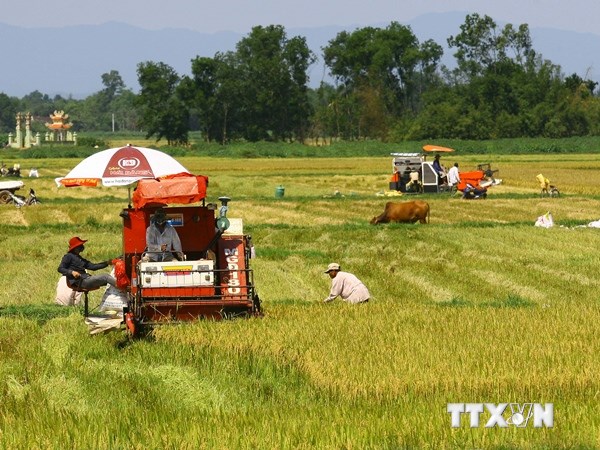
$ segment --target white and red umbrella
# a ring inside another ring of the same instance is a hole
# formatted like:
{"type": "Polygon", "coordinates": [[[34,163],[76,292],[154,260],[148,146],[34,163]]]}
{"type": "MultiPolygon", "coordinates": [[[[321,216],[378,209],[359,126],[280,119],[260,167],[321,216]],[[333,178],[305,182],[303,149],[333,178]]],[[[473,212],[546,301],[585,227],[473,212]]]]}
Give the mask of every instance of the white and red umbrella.
{"type": "Polygon", "coordinates": [[[100,183],[104,186],[126,186],[143,179],[154,179],[181,173],[189,174],[189,171],[171,156],[160,151],[141,147],[134,147],[129,145],[125,147],[103,150],[84,159],[64,177],[54,179],[58,185],[67,187],[80,186],[96,186],[100,183]]]}

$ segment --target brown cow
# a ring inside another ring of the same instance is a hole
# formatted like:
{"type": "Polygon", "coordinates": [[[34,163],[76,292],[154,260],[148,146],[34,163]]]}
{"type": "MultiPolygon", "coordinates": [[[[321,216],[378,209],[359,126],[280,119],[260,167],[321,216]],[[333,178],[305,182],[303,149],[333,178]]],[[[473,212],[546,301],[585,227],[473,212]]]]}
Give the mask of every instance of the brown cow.
{"type": "Polygon", "coordinates": [[[385,206],[384,212],[380,215],[373,218],[370,223],[374,225],[381,223],[397,222],[402,223],[414,223],[418,221],[423,224],[427,224],[429,221],[429,216],[430,208],[428,203],[423,201],[417,200],[418,201],[398,202],[387,202],[385,206]]]}

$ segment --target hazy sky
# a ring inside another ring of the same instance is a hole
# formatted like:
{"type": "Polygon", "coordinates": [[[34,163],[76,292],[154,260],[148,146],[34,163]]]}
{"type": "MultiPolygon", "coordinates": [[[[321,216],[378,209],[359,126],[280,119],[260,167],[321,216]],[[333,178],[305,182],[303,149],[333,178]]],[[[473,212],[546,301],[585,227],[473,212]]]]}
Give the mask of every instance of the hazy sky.
{"type": "Polygon", "coordinates": [[[71,0],[52,1],[45,0],[3,0],[0,22],[8,24],[29,27],[51,26],[56,27],[80,24],[99,24],[111,21],[118,21],[148,29],[173,28],[187,28],[207,33],[223,31],[249,32],[253,26],[276,24],[289,28],[313,27],[330,25],[361,26],[397,21],[401,23],[407,22],[420,15],[432,12],[461,11],[471,13],[487,14],[498,22],[508,22],[515,25],[526,23],[531,27],[547,27],[600,34],[600,0],[293,0],[223,0],[219,1],[191,0],[71,0]]]}

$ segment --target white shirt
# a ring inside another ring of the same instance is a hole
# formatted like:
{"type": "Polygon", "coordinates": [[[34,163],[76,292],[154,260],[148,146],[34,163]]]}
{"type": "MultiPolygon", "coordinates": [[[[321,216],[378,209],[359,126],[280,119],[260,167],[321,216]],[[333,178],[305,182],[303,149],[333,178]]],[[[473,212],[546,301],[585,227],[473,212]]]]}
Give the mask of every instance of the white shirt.
{"type": "Polygon", "coordinates": [[[166,252],[182,252],[182,247],[180,239],[175,229],[171,225],[167,223],[162,233],[154,223],[147,228],[146,235],[147,252],[161,252],[161,244],[167,244],[166,252]]]}
{"type": "Polygon", "coordinates": [[[338,295],[345,301],[352,303],[360,303],[370,299],[370,293],[366,287],[355,275],[346,272],[340,271],[332,280],[331,290],[329,296],[323,301],[328,302],[334,300],[338,295]]]}
{"type": "Polygon", "coordinates": [[[452,185],[458,184],[460,181],[460,177],[458,167],[454,166],[452,166],[452,167],[448,172],[448,183],[452,185]]]}

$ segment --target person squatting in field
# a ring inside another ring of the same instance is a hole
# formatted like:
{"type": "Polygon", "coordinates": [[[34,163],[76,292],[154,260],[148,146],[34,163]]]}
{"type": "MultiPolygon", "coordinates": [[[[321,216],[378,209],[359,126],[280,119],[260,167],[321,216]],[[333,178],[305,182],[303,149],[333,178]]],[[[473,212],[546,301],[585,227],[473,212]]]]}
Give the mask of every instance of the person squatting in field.
{"type": "Polygon", "coordinates": [[[370,293],[364,284],[354,275],[350,273],[341,271],[340,265],[336,263],[331,263],[325,272],[329,275],[332,280],[331,288],[329,296],[323,302],[330,302],[339,296],[346,302],[354,304],[368,302],[370,297],[370,293]]]}
{"type": "Polygon", "coordinates": [[[83,240],[78,237],[74,237],[69,240],[69,245],[68,252],[64,255],[58,268],[58,272],[66,277],[68,285],[82,289],[92,289],[104,286],[108,284],[117,288],[117,283],[115,278],[109,274],[91,275],[86,272],[86,270],[97,270],[105,268],[113,263],[109,260],[98,263],[93,263],[82,257],[80,254],[85,248],[84,244],[88,240],[83,240]]]}

